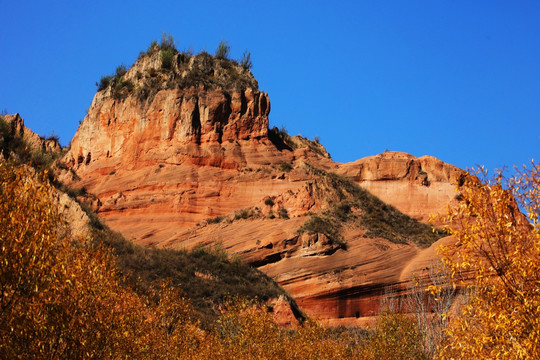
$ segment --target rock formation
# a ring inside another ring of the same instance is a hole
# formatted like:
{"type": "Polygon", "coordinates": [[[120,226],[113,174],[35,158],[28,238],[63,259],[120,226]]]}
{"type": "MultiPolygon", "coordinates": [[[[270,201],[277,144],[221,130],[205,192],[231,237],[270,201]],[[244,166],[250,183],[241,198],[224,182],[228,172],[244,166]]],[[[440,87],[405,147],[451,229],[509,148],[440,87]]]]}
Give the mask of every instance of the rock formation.
{"type": "MultiPolygon", "coordinates": [[[[14,137],[22,139],[27,144],[31,151],[42,151],[47,153],[58,154],[60,153],[61,149],[58,139],[54,136],[47,138],[40,136],[29,129],[25,126],[23,118],[18,113],[13,115],[8,114],[1,117],[5,122],[9,128],[6,132],[8,136],[14,138],[14,137]]],[[[5,143],[5,138],[1,140],[5,143]]]]}
{"type": "MultiPolygon", "coordinates": [[[[220,243],[229,253],[236,255],[271,276],[291,294],[306,313],[334,325],[358,323],[361,318],[375,314],[384,288],[390,285],[400,290],[403,283],[435,256],[435,244],[416,242],[414,235],[392,237],[370,230],[364,219],[367,211],[359,196],[360,191],[345,179],[351,179],[381,198],[387,205],[366,195],[382,215],[386,212],[408,226],[425,226],[399,214],[392,206],[421,221],[426,221],[431,213],[440,211],[455,198],[455,189],[465,172],[432,157],[416,158],[409,154],[389,152],[344,164],[334,163],[320,144],[300,137],[291,137],[269,127],[270,102],[267,94],[258,90],[256,81],[247,69],[226,59],[216,59],[207,54],[192,56],[177,53],[170,64],[163,64],[159,50],[141,56],[128,72],[121,71],[98,91],[63,160],[77,175],[65,171],[60,178],[72,186],[83,187],[96,197],[94,207],[109,226],[138,244],[175,248],[190,248],[198,244],[220,243]],[[335,225],[336,229],[316,230],[316,221],[335,225]],[[313,218],[312,228],[304,225],[313,218]]],[[[385,226],[402,226],[389,220],[385,226]]]]}
{"type": "Polygon", "coordinates": [[[442,212],[446,207],[456,196],[455,189],[463,183],[464,171],[454,166],[445,163],[431,156],[424,156],[420,158],[404,153],[389,151],[378,155],[363,158],[353,162],[341,165],[337,171],[342,174],[352,179],[384,201],[395,206],[401,211],[421,221],[428,221],[430,215],[442,212]]]}

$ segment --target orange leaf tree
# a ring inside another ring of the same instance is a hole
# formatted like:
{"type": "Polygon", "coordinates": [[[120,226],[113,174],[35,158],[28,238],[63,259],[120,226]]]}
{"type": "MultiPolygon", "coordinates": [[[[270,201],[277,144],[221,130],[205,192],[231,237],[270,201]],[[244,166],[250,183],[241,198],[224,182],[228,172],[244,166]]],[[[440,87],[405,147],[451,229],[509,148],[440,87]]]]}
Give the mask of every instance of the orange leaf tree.
{"type": "Polygon", "coordinates": [[[54,190],[47,181],[45,174],[39,175],[32,169],[23,165],[16,167],[0,162],[0,358],[20,359],[63,358],[143,358],[150,350],[151,328],[148,323],[143,300],[121,284],[121,277],[110,256],[105,250],[91,248],[83,241],[75,241],[64,236],[62,217],[54,200],[54,190]]]}
{"type": "Polygon", "coordinates": [[[456,239],[456,243],[443,249],[443,256],[451,272],[453,284],[465,290],[469,297],[468,301],[461,309],[461,314],[451,316],[447,330],[448,341],[441,346],[440,359],[540,359],[540,195],[539,191],[540,167],[532,162],[532,167],[517,171],[514,176],[507,178],[501,173],[489,181],[481,181],[471,175],[463,186],[459,204],[450,210],[446,218],[447,228],[456,239]]]}

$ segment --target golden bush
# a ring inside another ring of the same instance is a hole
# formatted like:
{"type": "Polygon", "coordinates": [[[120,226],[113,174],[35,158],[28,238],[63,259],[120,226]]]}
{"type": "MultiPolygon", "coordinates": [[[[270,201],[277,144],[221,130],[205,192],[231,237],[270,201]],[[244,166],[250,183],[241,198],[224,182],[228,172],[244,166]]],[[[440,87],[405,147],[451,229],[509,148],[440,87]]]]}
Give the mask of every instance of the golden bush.
{"type": "Polygon", "coordinates": [[[471,176],[464,184],[458,205],[450,210],[446,218],[447,228],[456,239],[455,245],[443,249],[443,256],[451,272],[453,285],[462,289],[469,295],[468,303],[462,307],[461,313],[449,318],[448,341],[441,346],[440,359],[540,359],[540,190],[540,167],[533,163],[531,167],[520,170],[513,176],[506,178],[501,172],[493,180],[481,181],[471,176]]]}
{"type": "Polygon", "coordinates": [[[144,335],[149,333],[142,300],[120,284],[121,276],[115,268],[111,257],[104,249],[92,249],[84,242],[66,238],[61,216],[53,199],[54,190],[46,181],[46,174],[38,175],[30,168],[22,166],[16,168],[2,163],[0,167],[0,280],[0,358],[20,359],[63,358],[140,358],[148,348],[148,339],[144,335]]]}

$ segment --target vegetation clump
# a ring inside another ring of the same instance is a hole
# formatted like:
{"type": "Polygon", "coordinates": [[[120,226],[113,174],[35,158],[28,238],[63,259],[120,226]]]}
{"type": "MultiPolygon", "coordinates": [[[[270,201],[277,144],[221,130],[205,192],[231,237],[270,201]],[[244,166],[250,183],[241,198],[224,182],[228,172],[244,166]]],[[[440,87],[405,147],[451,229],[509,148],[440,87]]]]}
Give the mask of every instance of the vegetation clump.
{"type": "Polygon", "coordinates": [[[322,144],[321,145],[317,136],[314,141],[310,140],[300,135],[295,136],[291,136],[288,132],[285,127],[278,128],[274,126],[273,128],[269,129],[268,134],[269,140],[280,150],[286,149],[289,150],[295,150],[299,148],[309,148],[313,152],[327,158],[331,158],[330,154],[326,150],[322,144]]]}
{"type": "Polygon", "coordinates": [[[208,224],[215,224],[219,223],[226,218],[223,216],[217,216],[213,218],[211,218],[206,220],[208,224]]]}
{"type": "Polygon", "coordinates": [[[245,50],[243,54],[241,61],[240,59],[240,64],[244,69],[249,70],[251,69],[253,65],[252,64],[251,55],[249,51],[245,50]]]}
{"type": "Polygon", "coordinates": [[[228,41],[221,41],[218,46],[215,53],[215,57],[218,59],[228,59],[228,58],[230,51],[230,47],[227,42],[228,41]]]}
{"type": "Polygon", "coordinates": [[[273,128],[269,129],[268,134],[269,140],[280,150],[286,149],[289,150],[295,150],[295,144],[291,141],[291,137],[287,131],[285,127],[278,128],[274,126],[273,128]]]}
{"type": "Polygon", "coordinates": [[[98,86],[97,92],[102,91],[111,88],[111,95],[116,99],[122,99],[132,92],[134,88],[133,82],[129,80],[125,80],[124,77],[127,72],[126,66],[122,64],[117,67],[115,71],[114,75],[106,75],[100,78],[100,82],[95,84],[98,86]]]}
{"type": "Polygon", "coordinates": [[[279,218],[284,219],[289,219],[289,215],[287,209],[283,207],[280,207],[278,210],[278,214],[279,218]]]}
{"type": "Polygon", "coordinates": [[[173,61],[173,59],[175,54],[173,49],[166,49],[161,52],[161,68],[164,69],[171,69],[173,61]]]}
{"type": "Polygon", "coordinates": [[[253,218],[258,218],[261,216],[261,212],[260,208],[256,207],[252,208],[247,208],[241,209],[235,212],[234,215],[234,220],[248,219],[253,218]]]}
{"type": "Polygon", "coordinates": [[[360,226],[366,230],[364,237],[380,237],[395,243],[404,243],[411,242],[422,247],[427,247],[446,234],[444,231],[435,229],[412,218],[402,213],[394,207],[383,202],[375,196],[355,183],[351,180],[339,175],[309,166],[310,171],[318,177],[315,183],[316,190],[325,194],[330,197],[328,209],[311,217],[299,230],[300,234],[306,231],[313,233],[321,231],[330,239],[339,243],[343,239],[339,232],[344,223],[360,226]]]}
{"type": "MultiPolygon", "coordinates": [[[[113,232],[103,225],[101,229],[93,229],[93,237],[96,244],[101,244],[110,249],[115,255],[117,265],[123,273],[128,274],[137,288],[145,289],[150,288],[153,282],[170,279],[172,286],[182,289],[195,309],[194,315],[206,327],[210,326],[217,318],[217,306],[224,303],[228,297],[235,296],[253,300],[262,301],[281,296],[286,296],[295,308],[295,302],[271,279],[263,273],[244,264],[237,258],[230,258],[224,249],[218,245],[212,246],[206,246],[200,245],[191,250],[178,250],[151,248],[143,248],[124,239],[120,234],[113,232]]],[[[297,315],[302,316],[299,310],[297,315]]]]}
{"type": "Polygon", "coordinates": [[[269,197],[264,200],[265,205],[272,207],[274,204],[274,202],[272,198],[269,197]]]}
{"type": "Polygon", "coordinates": [[[279,167],[279,170],[285,172],[290,172],[293,168],[292,164],[289,162],[282,162],[279,167]]]}
{"type": "Polygon", "coordinates": [[[343,237],[340,232],[341,224],[335,219],[327,214],[323,213],[318,215],[313,215],[298,229],[298,233],[302,234],[306,232],[310,234],[322,234],[326,236],[332,244],[336,244],[343,248],[346,248],[346,243],[343,237]]]}
{"type": "Polygon", "coordinates": [[[214,57],[203,50],[195,56],[192,49],[180,52],[178,51],[173,37],[163,32],[160,43],[153,39],[146,52],[140,52],[138,62],[150,57],[158,57],[159,67],[148,67],[134,75],[130,75],[128,80],[123,74],[104,75],[97,84],[99,92],[110,88],[112,96],[117,99],[122,99],[134,91],[138,99],[150,103],[159,90],[180,89],[185,89],[193,87],[202,87],[207,90],[222,89],[227,93],[231,91],[242,91],[249,88],[257,91],[258,85],[250,70],[252,66],[250,53],[246,51],[240,61],[229,59],[230,47],[225,40],[220,42],[214,57]]]}

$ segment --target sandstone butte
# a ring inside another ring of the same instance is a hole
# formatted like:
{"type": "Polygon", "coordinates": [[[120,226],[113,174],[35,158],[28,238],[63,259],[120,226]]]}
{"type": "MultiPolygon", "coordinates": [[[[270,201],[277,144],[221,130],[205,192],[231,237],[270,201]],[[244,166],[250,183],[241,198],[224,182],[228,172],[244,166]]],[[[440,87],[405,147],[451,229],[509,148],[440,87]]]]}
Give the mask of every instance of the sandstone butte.
{"type": "MultiPolygon", "coordinates": [[[[320,214],[352,196],[349,191],[334,188],[329,174],[340,174],[339,179],[349,179],[412,218],[425,223],[431,214],[442,212],[456,196],[455,190],[464,176],[464,171],[430,156],[417,157],[401,152],[387,152],[348,163],[335,163],[320,144],[301,137],[289,137],[269,127],[270,100],[267,93],[261,92],[249,70],[225,59],[217,59],[207,54],[192,56],[176,54],[169,69],[163,70],[159,49],[137,59],[133,67],[97,92],[62,161],[73,171],[64,171],[59,178],[70,186],[83,187],[94,197],[93,205],[98,214],[109,226],[137,244],[177,249],[194,247],[198,244],[217,244],[270,276],[292,295],[305,313],[329,325],[353,325],[376,313],[385,288],[390,287],[399,295],[414,274],[420,275],[436,256],[436,247],[450,238],[443,238],[428,246],[420,246],[411,241],[391,241],[383,236],[373,236],[364,226],[349,221],[339,228],[341,242],[320,231],[297,231],[315,214],[320,214]]],[[[355,205],[346,209],[352,218],[361,216],[365,210],[355,205]]]]}

